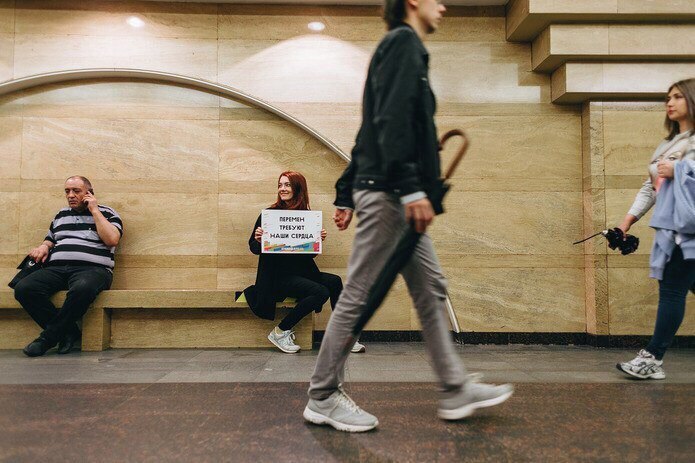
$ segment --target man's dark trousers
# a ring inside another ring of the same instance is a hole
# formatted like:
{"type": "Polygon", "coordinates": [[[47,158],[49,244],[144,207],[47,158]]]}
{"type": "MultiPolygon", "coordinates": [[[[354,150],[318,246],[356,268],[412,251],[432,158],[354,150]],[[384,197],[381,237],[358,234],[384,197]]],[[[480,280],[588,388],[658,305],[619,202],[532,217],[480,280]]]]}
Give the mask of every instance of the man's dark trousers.
{"type": "Polygon", "coordinates": [[[56,266],[41,268],[20,281],[15,288],[15,297],[34,320],[39,325],[43,328],[42,337],[52,344],[59,342],[69,333],[77,334],[78,330],[76,323],[85,313],[100,292],[109,288],[112,281],[112,273],[108,269],[98,266],[56,266]],[[49,298],[60,290],[69,290],[62,308],[58,311],[49,298]]]}

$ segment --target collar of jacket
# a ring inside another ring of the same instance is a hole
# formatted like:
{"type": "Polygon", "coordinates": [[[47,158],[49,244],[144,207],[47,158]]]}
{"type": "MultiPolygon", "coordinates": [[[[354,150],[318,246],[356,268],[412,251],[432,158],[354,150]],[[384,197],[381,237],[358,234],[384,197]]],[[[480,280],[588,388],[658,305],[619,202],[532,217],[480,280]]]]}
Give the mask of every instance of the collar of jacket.
{"type": "Polygon", "coordinates": [[[426,65],[428,65],[429,59],[429,54],[422,41],[415,31],[412,26],[405,22],[402,22],[391,30],[396,31],[394,30],[401,28],[407,28],[416,36],[418,45],[419,45],[420,51],[422,55],[426,65]]]}

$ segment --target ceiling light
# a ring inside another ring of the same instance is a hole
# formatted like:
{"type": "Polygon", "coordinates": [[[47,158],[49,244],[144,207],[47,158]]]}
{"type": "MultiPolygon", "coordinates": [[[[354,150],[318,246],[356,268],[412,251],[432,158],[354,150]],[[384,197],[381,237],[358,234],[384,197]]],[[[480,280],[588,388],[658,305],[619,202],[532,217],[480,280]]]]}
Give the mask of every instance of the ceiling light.
{"type": "Polygon", "coordinates": [[[131,26],[136,28],[140,28],[144,26],[145,22],[140,18],[136,16],[132,16],[128,18],[126,22],[131,26]]]}
{"type": "Polygon", "coordinates": [[[324,23],[317,21],[313,21],[315,22],[311,22],[308,24],[308,28],[312,31],[316,32],[320,32],[324,30],[326,26],[325,25],[324,23]]]}

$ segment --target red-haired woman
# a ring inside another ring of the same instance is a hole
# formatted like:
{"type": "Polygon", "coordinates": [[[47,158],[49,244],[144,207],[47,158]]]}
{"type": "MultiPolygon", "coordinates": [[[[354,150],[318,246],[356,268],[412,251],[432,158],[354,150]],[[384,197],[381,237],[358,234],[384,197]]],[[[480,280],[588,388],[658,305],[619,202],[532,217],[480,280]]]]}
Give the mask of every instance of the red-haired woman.
{"type": "MultiPolygon", "coordinates": [[[[260,214],[249,239],[249,248],[253,254],[260,255],[255,285],[248,287],[244,293],[251,309],[260,318],[274,320],[276,303],[290,297],[297,299],[297,304],[289,313],[268,335],[268,339],[284,353],[297,353],[301,348],[293,342],[295,338],[293,328],[301,319],[313,312],[320,312],[325,302],[330,299],[331,307],[334,307],[343,288],[341,278],[336,275],[320,271],[314,261],[316,254],[261,254],[261,241],[263,233],[260,214]]],[[[268,209],[299,210],[310,210],[308,187],[305,177],[300,173],[292,171],[286,171],[279,176],[277,200],[268,209]]],[[[352,352],[364,352],[365,347],[357,342],[353,348],[352,352]]],[[[321,230],[322,241],[326,239],[326,229],[321,230]]]]}

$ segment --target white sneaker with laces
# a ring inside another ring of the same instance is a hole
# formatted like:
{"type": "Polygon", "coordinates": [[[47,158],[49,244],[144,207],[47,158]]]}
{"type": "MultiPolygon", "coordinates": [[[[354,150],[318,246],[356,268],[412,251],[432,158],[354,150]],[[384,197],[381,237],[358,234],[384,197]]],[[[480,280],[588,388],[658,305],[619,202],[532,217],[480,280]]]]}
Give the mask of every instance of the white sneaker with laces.
{"type": "Polygon", "coordinates": [[[351,350],[352,353],[362,353],[366,352],[366,347],[358,341],[356,341],[352,347],[351,350]]]}
{"type": "Polygon", "coordinates": [[[269,334],[268,337],[271,343],[272,343],[283,352],[288,353],[296,353],[302,348],[294,343],[295,336],[294,331],[290,330],[282,331],[282,334],[277,334],[274,327],[269,334]]]}
{"type": "Polygon", "coordinates": [[[664,361],[660,360],[656,360],[655,356],[643,348],[634,359],[628,362],[620,363],[616,365],[617,369],[633,377],[641,379],[665,379],[666,376],[662,366],[664,361]]]}
{"type": "Polygon", "coordinates": [[[460,392],[452,397],[439,400],[438,414],[439,418],[446,420],[457,420],[465,418],[473,414],[476,409],[494,406],[502,403],[508,399],[513,394],[514,388],[511,384],[493,385],[479,382],[482,376],[474,373],[470,375],[468,380],[460,392]]]}
{"type": "Polygon", "coordinates": [[[368,431],[375,428],[378,424],[378,419],[362,409],[340,388],[326,399],[322,400],[309,399],[302,416],[309,422],[320,425],[327,424],[338,430],[348,432],[361,432],[368,431]]]}

